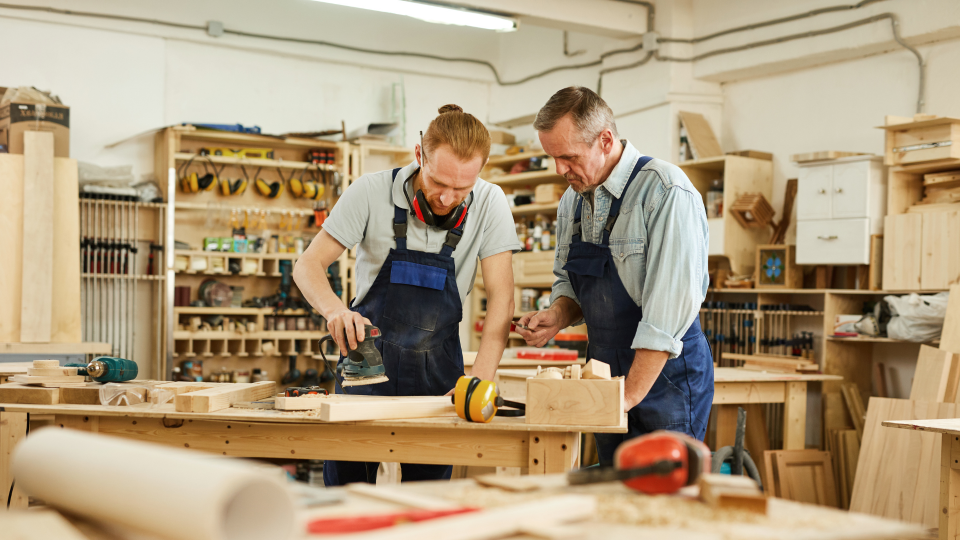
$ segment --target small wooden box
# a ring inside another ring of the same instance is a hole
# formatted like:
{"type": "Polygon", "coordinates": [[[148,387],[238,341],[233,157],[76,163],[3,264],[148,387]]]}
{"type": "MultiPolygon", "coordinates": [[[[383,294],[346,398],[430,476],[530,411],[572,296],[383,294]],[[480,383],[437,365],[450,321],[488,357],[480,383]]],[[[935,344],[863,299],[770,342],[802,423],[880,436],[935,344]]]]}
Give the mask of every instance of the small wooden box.
{"type": "Polygon", "coordinates": [[[955,158],[960,158],[960,119],[945,117],[916,121],[905,118],[887,117],[887,125],[880,127],[886,131],[885,144],[885,165],[894,166],[955,158]]]}
{"type": "Polygon", "coordinates": [[[535,189],[534,202],[538,204],[545,204],[559,201],[563,194],[567,188],[566,184],[558,184],[551,183],[539,185],[535,189]]]}
{"type": "Polygon", "coordinates": [[[610,426],[620,426],[623,417],[624,395],[624,379],[620,378],[609,380],[575,380],[539,379],[531,378],[527,380],[526,411],[526,423],[531,424],[610,426]]]}
{"type": "Polygon", "coordinates": [[[755,288],[782,289],[792,289],[801,288],[803,278],[801,269],[797,267],[795,260],[795,245],[757,245],[757,252],[756,267],[757,277],[755,288]]]}

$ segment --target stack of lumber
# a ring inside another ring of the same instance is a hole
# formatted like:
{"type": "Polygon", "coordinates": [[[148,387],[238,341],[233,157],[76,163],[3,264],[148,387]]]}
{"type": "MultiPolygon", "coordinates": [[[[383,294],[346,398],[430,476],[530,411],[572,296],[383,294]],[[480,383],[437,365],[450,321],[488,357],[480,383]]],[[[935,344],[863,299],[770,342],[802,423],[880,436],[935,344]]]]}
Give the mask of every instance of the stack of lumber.
{"type": "Polygon", "coordinates": [[[780,498],[824,506],[838,507],[838,499],[831,456],[830,452],[824,452],[816,450],[777,450],[764,452],[765,475],[768,483],[766,487],[768,495],[780,498]]]}
{"type": "MultiPolygon", "coordinates": [[[[938,433],[885,428],[880,423],[890,420],[913,420],[955,418],[960,416],[960,355],[956,351],[960,337],[960,294],[951,294],[940,349],[921,345],[909,400],[871,397],[865,418],[850,505],[850,510],[917,523],[929,528],[938,527],[940,512],[939,504],[941,447],[938,433]]],[[[960,292],[960,287],[954,286],[952,292],[960,292]]]]}
{"type": "Polygon", "coordinates": [[[781,373],[794,373],[803,374],[815,373],[819,371],[819,366],[812,360],[794,356],[775,355],[769,354],[755,355],[751,355],[732,353],[722,353],[722,358],[728,360],[734,360],[743,362],[742,368],[754,371],[763,371],[781,373]]]}
{"type": "Polygon", "coordinates": [[[76,375],[78,371],[77,367],[69,368],[60,367],[58,360],[34,360],[31,368],[28,368],[26,375],[15,375],[9,379],[13,382],[28,385],[32,385],[48,387],[79,386],[85,385],[85,376],[76,375]]]}

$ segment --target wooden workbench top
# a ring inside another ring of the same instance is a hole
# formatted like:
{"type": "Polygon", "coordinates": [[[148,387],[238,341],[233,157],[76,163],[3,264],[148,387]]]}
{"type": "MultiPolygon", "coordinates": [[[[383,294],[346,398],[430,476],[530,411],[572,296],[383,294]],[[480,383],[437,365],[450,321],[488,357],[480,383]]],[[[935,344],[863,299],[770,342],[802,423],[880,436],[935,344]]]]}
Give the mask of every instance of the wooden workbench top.
{"type": "MultiPolygon", "coordinates": [[[[260,423],[290,423],[329,424],[310,412],[231,408],[209,413],[177,412],[173,404],[168,404],[151,407],[146,404],[130,406],[74,405],[0,404],[0,411],[46,414],[139,417],[148,418],[253,422],[260,423]]],[[[535,424],[526,424],[524,418],[497,417],[489,423],[467,422],[455,416],[382,421],[338,422],[338,424],[389,427],[421,427],[425,428],[503,431],[550,432],[582,432],[623,433],[627,432],[626,415],[620,426],[615,427],[581,426],[566,426],[535,424]]]]}
{"type": "MultiPolygon", "coordinates": [[[[768,499],[768,511],[766,517],[730,510],[716,511],[696,501],[697,487],[685,488],[680,494],[672,496],[649,496],[637,493],[618,483],[612,483],[547,489],[528,493],[513,493],[494,488],[483,488],[470,479],[445,482],[419,482],[377,487],[398,494],[408,493],[451,501],[461,504],[488,508],[511,505],[549,496],[572,494],[595,495],[598,500],[596,516],[593,520],[559,526],[572,538],[604,540],[669,538],[673,540],[809,539],[828,540],[921,538],[925,533],[920,526],[871,516],[773,498],[768,499]]],[[[400,510],[400,506],[352,492],[347,488],[331,488],[345,493],[344,503],[312,509],[306,512],[309,518],[370,515],[371,510],[386,512],[400,510]]],[[[563,484],[553,479],[561,475],[547,475],[535,478],[547,485],[563,484]]],[[[516,535],[510,539],[537,538],[529,535],[516,535]]]]}
{"type": "Polygon", "coordinates": [[[948,434],[960,434],[960,419],[955,418],[949,419],[935,419],[913,420],[895,420],[883,421],[882,425],[886,427],[933,432],[948,434]]]}
{"type": "MultiPolygon", "coordinates": [[[[842,376],[821,374],[793,374],[755,371],[738,368],[721,367],[713,369],[715,382],[799,382],[822,381],[837,381],[842,380],[842,376]]],[[[502,376],[521,378],[529,377],[536,374],[536,369],[499,369],[498,373],[502,376]]],[[[542,361],[539,365],[545,365],[542,361]]]]}

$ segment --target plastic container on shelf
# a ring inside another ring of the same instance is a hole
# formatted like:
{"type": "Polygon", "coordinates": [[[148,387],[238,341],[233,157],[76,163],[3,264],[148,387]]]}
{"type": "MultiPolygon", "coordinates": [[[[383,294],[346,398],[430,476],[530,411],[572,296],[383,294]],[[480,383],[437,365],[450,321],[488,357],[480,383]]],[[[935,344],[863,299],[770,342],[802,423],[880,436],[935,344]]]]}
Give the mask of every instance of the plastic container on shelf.
{"type": "Polygon", "coordinates": [[[577,351],[579,357],[586,357],[588,339],[587,334],[571,333],[561,333],[555,335],[548,345],[554,345],[561,349],[577,351]]]}

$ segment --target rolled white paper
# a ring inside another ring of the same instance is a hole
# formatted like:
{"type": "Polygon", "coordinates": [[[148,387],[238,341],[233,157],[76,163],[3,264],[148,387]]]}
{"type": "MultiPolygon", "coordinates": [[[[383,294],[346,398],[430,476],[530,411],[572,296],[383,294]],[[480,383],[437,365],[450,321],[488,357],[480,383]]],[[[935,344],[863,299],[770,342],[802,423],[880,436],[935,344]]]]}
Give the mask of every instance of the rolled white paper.
{"type": "Polygon", "coordinates": [[[13,452],[11,467],[17,487],[50,505],[93,519],[115,523],[171,539],[198,540],[239,540],[288,539],[293,535],[295,526],[294,502],[283,482],[255,467],[237,460],[207,456],[201,453],[113,437],[50,427],[31,433],[13,452]]]}

